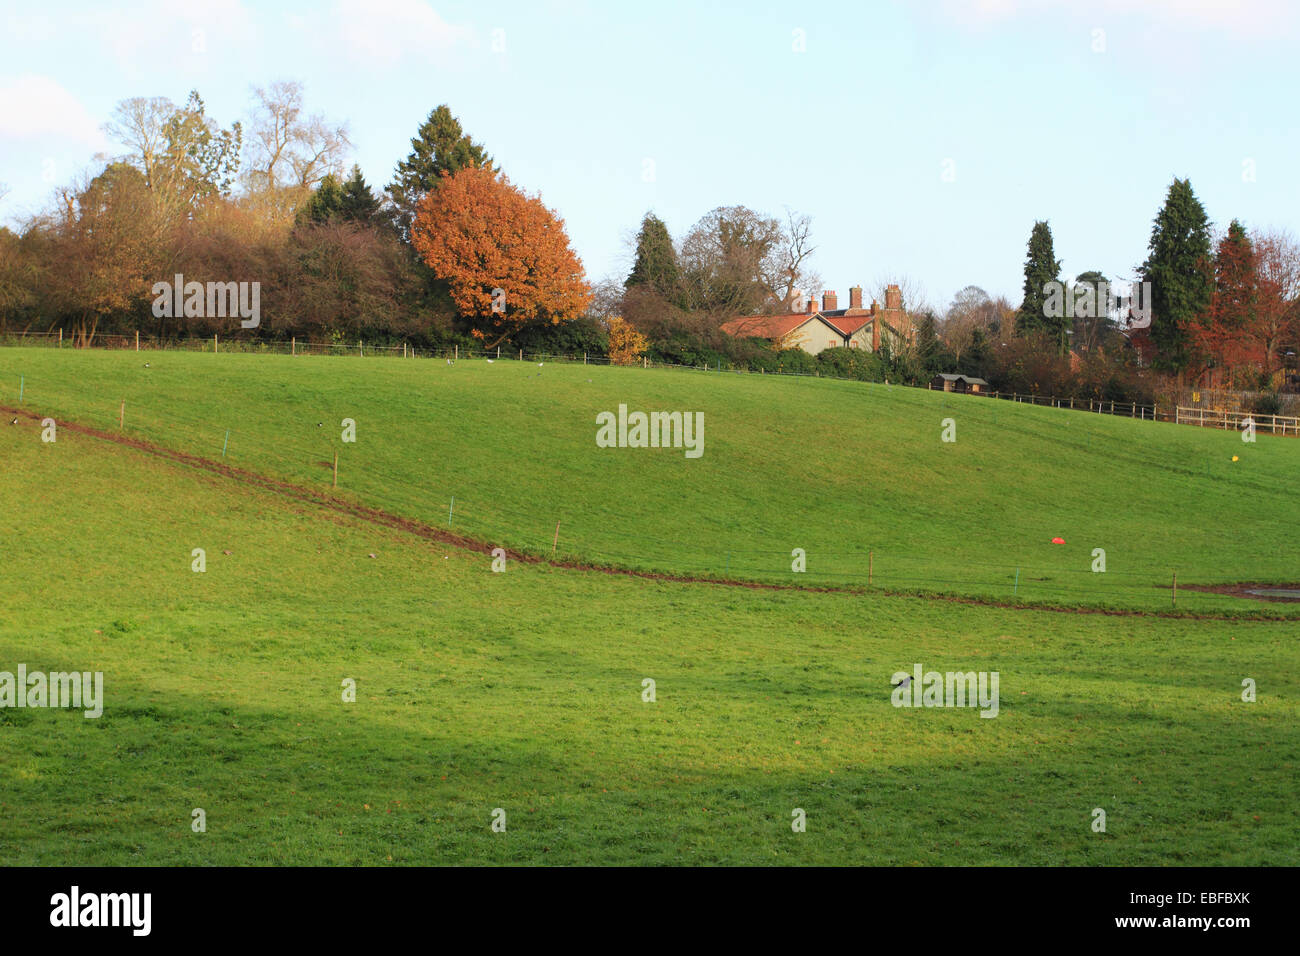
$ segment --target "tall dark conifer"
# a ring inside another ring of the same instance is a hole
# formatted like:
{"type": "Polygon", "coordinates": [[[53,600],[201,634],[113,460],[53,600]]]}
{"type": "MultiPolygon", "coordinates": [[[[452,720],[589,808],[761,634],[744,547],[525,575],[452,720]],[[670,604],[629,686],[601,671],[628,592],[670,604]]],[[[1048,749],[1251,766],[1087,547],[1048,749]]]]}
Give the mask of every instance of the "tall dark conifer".
{"type": "Polygon", "coordinates": [[[1139,267],[1140,280],[1151,283],[1151,325],[1149,333],[1155,352],[1153,364],[1167,370],[1181,372],[1189,363],[1188,324],[1200,321],[1210,306],[1214,283],[1209,220],[1204,208],[1195,195],[1189,181],[1175,179],[1169,188],[1165,203],[1154,221],[1147,260],[1139,267]]]}
{"type": "Polygon", "coordinates": [[[467,166],[491,166],[492,160],[482,147],[465,134],[459,121],[445,104],[433,110],[411,141],[411,151],[406,159],[397,164],[393,182],[386,188],[395,208],[395,222],[404,240],[408,241],[417,203],[428,193],[435,190],[442,175],[450,175],[467,166]]]}
{"type": "Polygon", "coordinates": [[[643,220],[638,236],[635,263],[624,284],[627,289],[640,285],[649,286],[666,299],[672,299],[676,293],[678,282],[678,267],[676,253],[666,225],[652,213],[647,213],[643,220]]]}
{"type": "Polygon", "coordinates": [[[346,220],[369,224],[379,221],[380,203],[369,187],[358,165],[354,165],[350,176],[342,185],[339,198],[339,214],[346,220]]]}
{"type": "MultiPolygon", "coordinates": [[[[1017,333],[1025,334],[1038,332],[1047,334],[1061,351],[1066,347],[1066,332],[1071,320],[1064,313],[1063,303],[1058,315],[1049,315],[1046,306],[1049,295],[1046,285],[1052,282],[1059,283],[1060,261],[1055,259],[1051,231],[1047,221],[1037,221],[1032,229],[1024,271],[1023,301],[1016,318],[1017,333]]],[[[1057,296],[1057,301],[1062,302],[1062,296],[1057,296]]]]}

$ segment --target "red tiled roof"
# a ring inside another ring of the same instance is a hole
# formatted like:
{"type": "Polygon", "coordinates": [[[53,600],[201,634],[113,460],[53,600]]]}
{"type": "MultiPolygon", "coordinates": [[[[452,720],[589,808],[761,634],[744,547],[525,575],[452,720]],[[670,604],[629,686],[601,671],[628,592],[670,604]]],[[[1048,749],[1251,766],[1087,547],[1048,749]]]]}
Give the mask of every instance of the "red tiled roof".
{"type": "Polygon", "coordinates": [[[815,317],[815,313],[793,313],[782,315],[770,315],[742,316],[724,323],[721,327],[722,331],[730,335],[776,339],[782,338],[801,325],[815,317]]]}
{"type": "Polygon", "coordinates": [[[869,313],[863,314],[859,313],[854,315],[843,314],[835,315],[822,315],[826,320],[844,335],[850,336],[872,320],[873,316],[869,313]]]}
{"type": "Polygon", "coordinates": [[[883,328],[887,328],[901,338],[909,338],[909,332],[898,328],[888,319],[889,313],[882,311],[873,314],[866,312],[851,315],[845,314],[846,310],[810,313],[802,312],[779,315],[759,315],[738,317],[722,324],[721,330],[729,335],[745,337],[759,337],[776,340],[783,338],[802,325],[816,317],[842,335],[850,336],[874,320],[879,319],[883,328]]]}

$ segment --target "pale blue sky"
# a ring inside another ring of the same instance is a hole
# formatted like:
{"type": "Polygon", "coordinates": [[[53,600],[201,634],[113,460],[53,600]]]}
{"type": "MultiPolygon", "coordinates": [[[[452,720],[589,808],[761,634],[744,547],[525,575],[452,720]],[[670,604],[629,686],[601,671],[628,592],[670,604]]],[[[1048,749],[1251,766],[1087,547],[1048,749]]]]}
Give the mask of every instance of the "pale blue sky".
{"type": "Polygon", "coordinates": [[[592,281],[627,273],[630,238],[647,208],[657,211],[677,238],[713,206],[743,204],[777,216],[787,207],[813,216],[816,270],[844,302],[850,285],[906,275],[940,308],[971,282],[1019,302],[1025,244],[1035,218],[1049,218],[1066,274],[1093,268],[1126,277],[1143,257],[1152,219],[1173,176],[1189,177],[1215,223],[1300,229],[1300,135],[1295,98],[1300,89],[1300,6],[1281,0],[953,0],[731,3],[464,2],[407,0],[259,3],[248,0],[190,0],[178,3],[26,3],[0,17],[0,179],[11,191],[0,203],[0,218],[12,226],[42,206],[55,187],[90,166],[96,151],[118,151],[99,131],[117,101],[161,94],[181,103],[193,86],[222,125],[248,117],[251,86],[289,78],[305,83],[308,108],[349,124],[357,161],[373,186],[383,186],[427,112],[446,101],[512,180],[559,211],[592,281]]]}

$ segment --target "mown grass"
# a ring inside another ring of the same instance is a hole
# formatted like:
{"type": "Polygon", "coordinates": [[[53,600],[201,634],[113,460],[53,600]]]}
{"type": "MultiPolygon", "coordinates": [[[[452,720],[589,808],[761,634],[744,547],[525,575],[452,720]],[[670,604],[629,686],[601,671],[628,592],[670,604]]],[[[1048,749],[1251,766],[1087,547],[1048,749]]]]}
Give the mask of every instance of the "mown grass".
{"type": "MultiPolygon", "coordinates": [[[[125,399],[127,434],[245,467],[323,489],[330,485],[333,453],[340,451],[340,492],[405,515],[522,550],[549,555],[559,523],[559,557],[678,573],[843,586],[866,584],[870,557],[876,587],[972,595],[1015,602],[1169,610],[1173,573],[1181,584],[1300,580],[1295,541],[1285,531],[1300,515],[1294,491],[1300,442],[1261,434],[1253,445],[1236,434],[878,385],[824,380],[533,363],[193,354],[0,348],[0,403],[15,405],[22,375],[26,407],[114,431],[125,399]],[[595,417],[623,403],[633,410],[703,411],[705,419],[704,457],[688,460],[680,449],[597,449],[595,417]],[[342,419],[356,420],[357,443],[340,443],[342,419]],[[807,573],[791,574],[793,549],[807,552],[807,573]],[[945,417],[956,422],[957,442],[940,441],[945,417]],[[1096,548],[1106,551],[1106,574],[1092,573],[1096,548]]],[[[1271,604],[1182,590],[1177,607],[1188,612],[1300,615],[1300,605],[1271,604]]]]}
{"type": "MultiPolygon", "coordinates": [[[[1293,624],[1119,617],[984,608],[911,598],[763,591],[704,584],[684,585],[515,563],[494,575],[488,558],[364,523],[70,431],[43,445],[34,421],[0,428],[0,668],[103,670],[107,700],[100,720],[55,710],[0,710],[0,854],[9,864],[1089,864],[1297,865],[1300,660],[1293,624]],[[983,720],[974,709],[898,709],[890,705],[890,675],[919,661],[928,669],[1000,672],[1000,716],[983,720]],[[207,549],[207,573],[190,570],[194,547],[207,549]],[[341,702],[342,679],[357,680],[357,703],[341,702]],[[190,831],[193,808],[207,811],[207,833],[190,831]],[[807,833],[791,832],[792,809],[807,811],[807,833]],[[1093,808],[1107,810],[1107,833],[1091,831],[1093,808]],[[507,810],[507,832],[490,831],[492,810],[507,810]],[[1258,702],[1240,700],[1245,677],[1258,682],[1258,702]],[[657,702],[642,703],[642,679],[657,681],[657,702]]],[[[527,469],[514,467],[506,485],[527,484],[527,469]]],[[[460,460],[438,467],[474,473],[460,460]]]]}

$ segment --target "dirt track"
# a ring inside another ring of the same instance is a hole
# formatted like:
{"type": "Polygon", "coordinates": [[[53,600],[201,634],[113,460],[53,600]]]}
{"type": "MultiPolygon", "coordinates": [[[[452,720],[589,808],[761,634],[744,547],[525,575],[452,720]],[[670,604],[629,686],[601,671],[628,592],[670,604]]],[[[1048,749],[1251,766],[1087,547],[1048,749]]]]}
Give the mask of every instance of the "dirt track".
{"type": "MultiPolygon", "coordinates": [[[[767,583],[720,577],[683,575],[543,557],[505,549],[513,560],[575,570],[685,584],[701,584],[762,590],[904,597],[1017,610],[1127,617],[1136,616],[1232,621],[1251,620],[1296,621],[1292,618],[1264,614],[1244,616],[1180,612],[1014,603],[981,597],[934,594],[883,588],[811,586],[767,583]]],[[[316,490],[209,459],[168,448],[140,439],[63,420],[58,427],[241,481],[331,511],[382,526],[396,529],[433,541],[488,555],[498,544],[484,542],[316,490]]],[[[1183,585],[1183,589],[1225,594],[1261,601],[1293,602],[1288,598],[1267,598],[1243,594],[1247,588],[1283,586],[1244,584],[1207,586],[1183,585]]],[[[24,409],[0,405],[0,413],[38,421],[47,416],[24,409]]]]}
{"type": "Polygon", "coordinates": [[[1248,593],[1252,590],[1300,590],[1300,584],[1286,584],[1252,583],[1242,583],[1211,585],[1181,585],[1183,589],[1207,593],[1222,594],[1255,601],[1282,603],[1300,603],[1300,597],[1256,594],[1248,593]]]}

